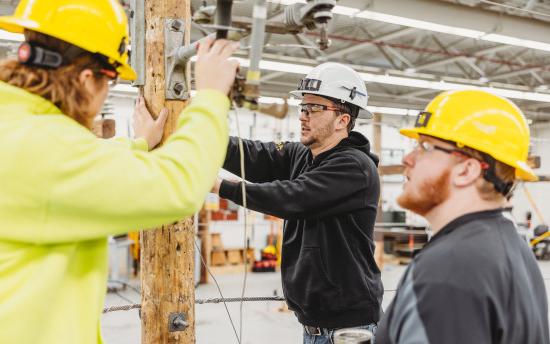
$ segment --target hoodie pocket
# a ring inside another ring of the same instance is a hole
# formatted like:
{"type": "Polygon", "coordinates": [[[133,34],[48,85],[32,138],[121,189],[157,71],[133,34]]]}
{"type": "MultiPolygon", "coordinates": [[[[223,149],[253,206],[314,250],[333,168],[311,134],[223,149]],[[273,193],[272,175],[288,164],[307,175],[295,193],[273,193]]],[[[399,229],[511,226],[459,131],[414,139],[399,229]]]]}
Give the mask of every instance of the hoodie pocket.
{"type": "Polygon", "coordinates": [[[285,282],[287,285],[286,292],[286,296],[292,303],[297,305],[302,311],[306,313],[318,311],[332,311],[337,309],[341,303],[341,292],[337,285],[330,280],[322,260],[319,248],[303,248],[296,265],[287,269],[285,282]]]}

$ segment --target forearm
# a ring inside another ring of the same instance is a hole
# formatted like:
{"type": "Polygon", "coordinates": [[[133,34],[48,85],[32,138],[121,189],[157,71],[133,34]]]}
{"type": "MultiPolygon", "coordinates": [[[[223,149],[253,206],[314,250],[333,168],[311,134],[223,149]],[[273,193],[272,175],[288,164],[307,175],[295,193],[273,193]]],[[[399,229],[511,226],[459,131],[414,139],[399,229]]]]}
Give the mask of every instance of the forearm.
{"type": "MultiPolygon", "coordinates": [[[[278,149],[276,144],[272,142],[263,142],[242,139],[243,146],[245,173],[246,180],[255,183],[269,182],[278,179],[288,179],[290,172],[290,159],[288,150],[278,149]]],[[[236,175],[241,175],[241,153],[239,147],[239,139],[236,137],[231,137],[229,141],[227,153],[223,168],[228,171],[236,175]]]]}
{"type": "Polygon", "coordinates": [[[90,137],[73,145],[72,149],[61,148],[65,154],[59,156],[54,174],[57,180],[49,196],[47,229],[34,238],[45,242],[69,240],[83,240],[113,234],[122,233],[134,228],[148,228],[171,222],[194,213],[199,209],[223,161],[227,142],[227,111],[230,103],[222,94],[202,91],[180,116],[177,129],[164,146],[150,153],[132,150],[122,145],[116,145],[90,137]],[[78,222],[78,232],[71,227],[78,222]]]}

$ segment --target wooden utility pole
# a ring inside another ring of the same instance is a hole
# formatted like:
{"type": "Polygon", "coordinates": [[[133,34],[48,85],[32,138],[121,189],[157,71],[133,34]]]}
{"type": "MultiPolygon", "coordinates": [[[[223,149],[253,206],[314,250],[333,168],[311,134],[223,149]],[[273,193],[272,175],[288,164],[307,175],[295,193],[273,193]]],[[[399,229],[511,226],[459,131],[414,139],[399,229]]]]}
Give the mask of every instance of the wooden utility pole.
{"type": "Polygon", "coordinates": [[[199,226],[198,234],[201,240],[201,252],[202,260],[206,264],[201,264],[200,283],[205,284],[209,283],[209,276],[207,267],[211,266],[210,265],[211,257],[211,238],[209,229],[211,220],[211,210],[207,209],[204,206],[199,213],[199,226]]]}
{"type": "MultiPolygon", "coordinates": [[[[182,343],[195,343],[194,318],[194,234],[193,221],[189,218],[170,225],[143,233],[141,257],[142,301],[141,315],[142,323],[142,344],[182,343]],[[184,330],[174,330],[174,324],[179,328],[184,330]]],[[[166,124],[163,141],[174,131],[180,113],[185,106],[184,101],[165,101],[164,33],[165,19],[184,19],[185,43],[189,45],[190,21],[190,0],[145,0],[145,33],[146,46],[144,98],[149,109],[153,114],[158,114],[164,106],[169,109],[169,116],[166,124]]],[[[146,189],[142,195],[146,198],[146,189]]]]}

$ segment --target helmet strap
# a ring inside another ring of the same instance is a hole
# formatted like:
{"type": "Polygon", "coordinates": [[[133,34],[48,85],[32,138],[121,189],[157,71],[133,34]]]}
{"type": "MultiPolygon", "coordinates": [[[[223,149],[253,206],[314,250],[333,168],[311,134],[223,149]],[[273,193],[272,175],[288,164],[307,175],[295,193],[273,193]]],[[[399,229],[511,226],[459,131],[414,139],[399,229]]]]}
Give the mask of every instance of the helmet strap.
{"type": "Polygon", "coordinates": [[[491,156],[487,154],[482,154],[484,157],[484,161],[490,166],[486,169],[484,169],[483,178],[487,181],[493,184],[496,191],[500,193],[506,197],[510,196],[514,186],[515,182],[509,182],[507,183],[500,179],[496,174],[496,170],[495,166],[497,161],[491,156]]]}
{"type": "Polygon", "coordinates": [[[26,65],[47,68],[56,68],[60,67],[63,63],[63,57],[60,53],[46,48],[34,42],[23,42],[20,46],[18,50],[18,58],[19,62],[26,65]]]}
{"type": "Polygon", "coordinates": [[[86,52],[86,51],[76,46],[69,46],[62,54],[54,50],[48,48],[36,42],[23,42],[18,49],[18,59],[20,63],[31,66],[54,69],[58,68],[69,63],[86,52]]]}

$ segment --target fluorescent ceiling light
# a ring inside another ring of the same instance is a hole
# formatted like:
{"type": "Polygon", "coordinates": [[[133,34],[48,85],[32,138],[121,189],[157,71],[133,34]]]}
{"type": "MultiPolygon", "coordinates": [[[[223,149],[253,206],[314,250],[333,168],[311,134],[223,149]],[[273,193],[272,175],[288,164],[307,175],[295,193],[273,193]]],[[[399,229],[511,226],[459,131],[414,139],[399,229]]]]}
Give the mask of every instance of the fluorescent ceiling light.
{"type": "MultiPolygon", "coordinates": [[[[544,102],[550,102],[550,94],[546,93],[530,92],[521,91],[489,87],[480,87],[475,85],[454,83],[442,81],[434,81],[396,76],[366,73],[359,73],[363,80],[368,83],[377,83],[401,86],[436,90],[441,91],[467,89],[481,89],[504,97],[516,99],[544,102]]],[[[302,75],[309,73],[314,68],[310,66],[265,60],[260,61],[260,69],[302,75]]],[[[243,58],[236,58],[242,67],[248,67],[250,60],[243,58]]],[[[196,61],[196,55],[191,60],[196,61]]]]}
{"type": "Polygon", "coordinates": [[[376,12],[366,10],[354,15],[357,17],[394,24],[411,27],[424,30],[456,35],[460,36],[509,45],[511,45],[540,50],[550,52],[550,44],[537,41],[522,39],[514,37],[491,33],[486,33],[482,31],[463,28],[445,25],[419,20],[376,12]]]}
{"type": "MultiPolygon", "coordinates": [[[[274,71],[283,72],[287,73],[288,72],[296,74],[307,74],[314,68],[311,66],[296,64],[292,64],[281,62],[272,61],[266,60],[260,60],[260,69],[274,71]]],[[[250,63],[249,59],[241,58],[234,58],[239,61],[240,66],[248,68],[250,63]]]]}
{"type": "Polygon", "coordinates": [[[399,25],[411,27],[424,30],[457,35],[477,39],[482,37],[485,33],[481,31],[449,26],[413,19],[376,12],[366,10],[354,15],[357,17],[399,25]]]}
{"type": "MultiPolygon", "coordinates": [[[[263,96],[259,98],[259,102],[265,104],[284,104],[284,100],[283,98],[273,97],[265,97],[263,96]]],[[[297,106],[301,104],[301,100],[294,98],[285,99],[287,100],[288,105],[293,106],[297,106]]]]}
{"type": "Polygon", "coordinates": [[[21,42],[24,40],[24,36],[21,34],[12,33],[7,31],[1,30],[0,31],[0,40],[12,41],[17,42],[21,42]]]}
{"type": "MultiPolygon", "coordinates": [[[[361,18],[420,29],[430,31],[482,40],[497,43],[522,47],[550,52],[550,44],[538,41],[523,39],[515,37],[486,32],[464,28],[451,26],[424,21],[367,10],[362,10],[345,6],[334,6],[332,13],[361,18]]],[[[305,3],[305,0],[300,0],[296,1],[290,0],[268,0],[269,2],[278,3],[285,5],[290,5],[296,3],[305,3]]]]}
{"type": "Polygon", "coordinates": [[[377,113],[394,115],[409,116],[417,116],[420,112],[421,111],[402,108],[383,107],[371,106],[367,106],[367,109],[373,113],[377,113]]]}
{"type": "MultiPolygon", "coordinates": [[[[368,110],[374,113],[407,116],[417,116],[419,112],[418,110],[414,110],[402,108],[367,106],[368,110]]],[[[137,96],[137,88],[127,84],[117,84],[113,89],[114,92],[122,93],[126,95],[137,96]]],[[[267,104],[284,104],[284,98],[272,97],[265,97],[261,96],[259,100],[260,103],[267,104]]],[[[301,100],[293,98],[289,98],[291,99],[287,99],[287,103],[292,106],[298,106],[301,102],[301,100]]],[[[192,89],[191,93],[191,97],[195,96],[197,91],[192,89]]]]}
{"type": "MultiPolygon", "coordinates": [[[[550,94],[533,92],[528,92],[488,87],[482,87],[466,84],[453,83],[441,81],[434,81],[386,75],[373,74],[369,73],[359,73],[364,81],[368,82],[410,87],[438,90],[439,91],[456,90],[470,88],[481,89],[508,98],[536,101],[545,102],[550,102],[550,94]]],[[[304,65],[285,63],[272,61],[262,60],[260,66],[262,69],[267,70],[304,75],[313,69],[313,67],[304,65]]],[[[247,67],[249,64],[249,59],[237,58],[242,67],[247,67]]]]}

